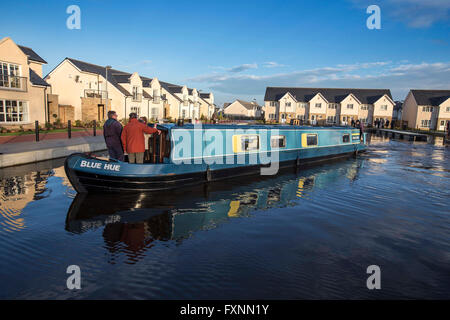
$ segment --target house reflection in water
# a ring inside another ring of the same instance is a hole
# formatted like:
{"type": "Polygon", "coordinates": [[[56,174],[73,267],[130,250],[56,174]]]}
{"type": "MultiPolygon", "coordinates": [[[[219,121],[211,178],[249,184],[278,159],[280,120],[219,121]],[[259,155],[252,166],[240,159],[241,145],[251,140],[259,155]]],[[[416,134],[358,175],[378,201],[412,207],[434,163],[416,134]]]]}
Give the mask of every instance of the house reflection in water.
{"type": "Polygon", "coordinates": [[[12,176],[1,176],[0,181],[0,232],[14,232],[19,231],[25,228],[26,224],[22,214],[23,209],[32,201],[41,199],[46,189],[47,178],[53,174],[53,170],[45,170],[47,171],[42,171],[12,176]]]}
{"type": "Polygon", "coordinates": [[[93,229],[104,228],[102,233],[107,249],[111,254],[109,262],[114,263],[119,259],[126,259],[126,263],[136,263],[143,257],[148,249],[154,246],[156,241],[172,241],[177,244],[188,238],[195,232],[212,229],[235,218],[249,217],[253,211],[297,204],[316,188],[322,188],[341,179],[355,180],[363,161],[358,158],[302,171],[296,174],[291,171],[272,177],[259,177],[213,183],[209,185],[192,188],[189,192],[177,190],[171,192],[123,195],[77,195],[70,208],[66,220],[66,230],[72,233],[80,234],[93,229]]]}

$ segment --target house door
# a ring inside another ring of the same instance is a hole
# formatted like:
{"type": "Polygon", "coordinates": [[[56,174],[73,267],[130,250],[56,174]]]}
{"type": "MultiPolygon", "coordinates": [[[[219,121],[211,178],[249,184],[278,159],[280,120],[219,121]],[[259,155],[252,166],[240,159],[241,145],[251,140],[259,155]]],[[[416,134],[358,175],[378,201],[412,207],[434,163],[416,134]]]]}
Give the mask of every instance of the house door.
{"type": "Polygon", "coordinates": [[[439,124],[439,126],[438,130],[443,131],[445,131],[447,124],[450,121],[446,120],[448,121],[444,120],[441,120],[439,124]]]}
{"type": "Polygon", "coordinates": [[[103,121],[104,119],[104,106],[103,104],[99,104],[98,107],[98,121],[103,121]]]}

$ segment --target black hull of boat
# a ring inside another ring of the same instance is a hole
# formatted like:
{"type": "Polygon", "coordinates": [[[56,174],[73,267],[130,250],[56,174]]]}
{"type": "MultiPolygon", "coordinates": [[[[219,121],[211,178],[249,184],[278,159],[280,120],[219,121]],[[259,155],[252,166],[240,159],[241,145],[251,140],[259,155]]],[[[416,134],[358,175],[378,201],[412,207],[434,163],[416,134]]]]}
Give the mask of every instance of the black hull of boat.
{"type": "MultiPolygon", "coordinates": [[[[260,169],[264,166],[259,165],[240,167],[234,167],[227,169],[217,170],[206,172],[202,172],[154,177],[135,177],[131,178],[116,176],[110,176],[83,172],[70,168],[66,159],[65,166],[65,171],[68,178],[75,190],[79,193],[102,193],[107,192],[111,193],[118,192],[150,192],[168,190],[180,188],[227,179],[252,175],[260,175],[260,169]]],[[[356,152],[349,152],[330,156],[320,157],[290,161],[281,162],[279,165],[280,169],[292,167],[299,171],[303,168],[354,156],[356,152]]]]}

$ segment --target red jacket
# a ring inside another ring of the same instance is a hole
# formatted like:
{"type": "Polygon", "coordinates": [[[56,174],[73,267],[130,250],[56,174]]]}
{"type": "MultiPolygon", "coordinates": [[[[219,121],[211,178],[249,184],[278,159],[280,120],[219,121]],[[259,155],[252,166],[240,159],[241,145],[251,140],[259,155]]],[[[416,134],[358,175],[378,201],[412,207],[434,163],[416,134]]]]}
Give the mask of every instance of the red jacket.
{"type": "Polygon", "coordinates": [[[127,125],[124,128],[122,132],[121,137],[124,152],[131,153],[138,153],[145,152],[145,144],[144,133],[151,134],[155,133],[159,130],[150,127],[140,122],[136,119],[131,119],[127,125]]]}

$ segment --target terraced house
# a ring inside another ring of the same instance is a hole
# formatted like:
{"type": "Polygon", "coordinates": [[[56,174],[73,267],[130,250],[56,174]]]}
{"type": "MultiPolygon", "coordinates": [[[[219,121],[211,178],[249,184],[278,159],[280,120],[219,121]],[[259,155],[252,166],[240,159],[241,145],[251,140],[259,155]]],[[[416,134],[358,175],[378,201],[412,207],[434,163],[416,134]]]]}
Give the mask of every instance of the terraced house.
{"type": "Polygon", "coordinates": [[[31,48],[17,45],[11,38],[7,37],[0,40],[0,126],[7,128],[16,129],[20,127],[27,128],[34,126],[34,121],[37,120],[43,123],[47,120],[48,115],[47,108],[47,95],[49,84],[42,79],[42,65],[48,63],[31,48]]]}
{"type": "Polygon", "coordinates": [[[340,124],[345,125],[350,124],[352,120],[359,120],[366,124],[373,125],[376,119],[392,120],[393,108],[395,104],[389,89],[357,89],[335,88],[307,88],[285,87],[267,87],[264,100],[265,102],[264,108],[265,120],[271,122],[289,123],[293,119],[301,120],[306,123],[317,124],[340,124]]]}
{"type": "Polygon", "coordinates": [[[235,116],[239,116],[255,118],[260,118],[262,114],[262,107],[257,104],[256,101],[249,102],[241,100],[236,100],[232,103],[227,104],[224,108],[224,113],[227,115],[235,116]]]}
{"type": "Polygon", "coordinates": [[[412,129],[433,130],[437,130],[444,131],[446,125],[450,120],[450,90],[410,90],[403,104],[402,111],[402,120],[403,124],[412,129]]]}
{"type": "Polygon", "coordinates": [[[130,73],[70,58],[66,58],[44,78],[52,87],[52,93],[59,94],[59,109],[52,109],[52,117],[63,118],[62,109],[73,111],[63,113],[73,115],[71,119],[67,118],[63,120],[80,120],[85,121],[104,120],[108,110],[116,111],[120,119],[127,118],[129,113],[134,112],[141,116],[145,116],[149,119],[158,120],[169,118],[176,119],[182,118],[193,119],[201,117],[201,112],[205,112],[204,117],[209,117],[213,114],[209,111],[214,109],[214,98],[212,93],[203,94],[205,98],[201,97],[197,90],[161,81],[156,78],[150,78],[143,76],[136,72],[130,73]]]}

